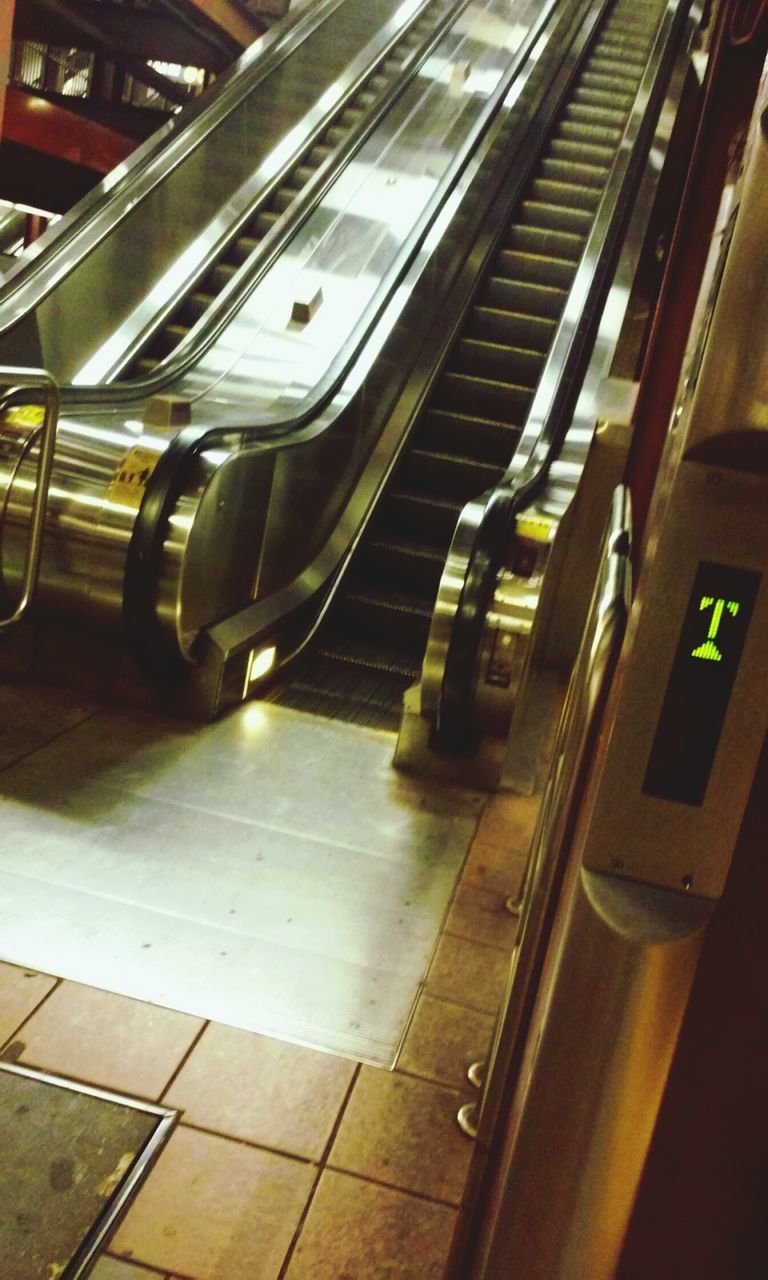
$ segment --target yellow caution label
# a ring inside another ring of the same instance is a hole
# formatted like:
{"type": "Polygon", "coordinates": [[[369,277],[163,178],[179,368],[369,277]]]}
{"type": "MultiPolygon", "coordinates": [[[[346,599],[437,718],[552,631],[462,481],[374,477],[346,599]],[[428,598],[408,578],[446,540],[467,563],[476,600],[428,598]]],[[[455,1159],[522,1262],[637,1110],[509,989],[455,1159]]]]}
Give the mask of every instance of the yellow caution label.
{"type": "Polygon", "coordinates": [[[157,463],[162,455],[162,451],[139,446],[131,446],[122,457],[107,492],[107,501],[119,505],[139,508],[148,481],[157,463]]]}
{"type": "Polygon", "coordinates": [[[518,518],[516,525],[516,532],[518,536],[537,542],[546,543],[550,538],[554,523],[552,519],[544,516],[529,516],[518,518]]]}
{"type": "Polygon", "coordinates": [[[35,428],[43,425],[45,414],[44,406],[32,405],[20,405],[7,410],[2,416],[2,425],[24,428],[35,428]]]}

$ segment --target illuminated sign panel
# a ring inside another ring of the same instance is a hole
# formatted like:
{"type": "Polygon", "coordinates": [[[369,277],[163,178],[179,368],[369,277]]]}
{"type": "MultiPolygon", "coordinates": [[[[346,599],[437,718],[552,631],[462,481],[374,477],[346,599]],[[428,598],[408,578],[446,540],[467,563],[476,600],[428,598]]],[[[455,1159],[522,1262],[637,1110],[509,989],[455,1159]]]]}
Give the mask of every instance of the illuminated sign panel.
{"type": "Polygon", "coordinates": [[[701,562],[696,573],[643,784],[643,793],[696,806],[703,801],[760,581],[760,573],[708,562],[701,562]]]}

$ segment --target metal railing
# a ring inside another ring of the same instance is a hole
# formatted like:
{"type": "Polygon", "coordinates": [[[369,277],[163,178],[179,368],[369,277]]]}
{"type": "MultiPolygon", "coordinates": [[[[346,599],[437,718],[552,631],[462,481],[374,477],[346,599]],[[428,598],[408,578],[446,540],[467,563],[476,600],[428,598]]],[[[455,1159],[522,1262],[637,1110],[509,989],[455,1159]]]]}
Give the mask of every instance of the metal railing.
{"type": "Polygon", "coordinates": [[[47,504],[55,447],[59,408],[59,391],[57,383],[47,371],[12,367],[0,367],[0,383],[7,388],[0,396],[0,434],[8,412],[21,407],[42,407],[43,413],[42,422],[31,424],[31,430],[21,449],[7,488],[5,501],[0,516],[0,534],[4,523],[6,507],[15,477],[24,458],[37,446],[38,450],[34,497],[32,506],[20,597],[13,611],[0,619],[0,634],[8,630],[21,620],[33,599],[39,576],[47,504]]]}

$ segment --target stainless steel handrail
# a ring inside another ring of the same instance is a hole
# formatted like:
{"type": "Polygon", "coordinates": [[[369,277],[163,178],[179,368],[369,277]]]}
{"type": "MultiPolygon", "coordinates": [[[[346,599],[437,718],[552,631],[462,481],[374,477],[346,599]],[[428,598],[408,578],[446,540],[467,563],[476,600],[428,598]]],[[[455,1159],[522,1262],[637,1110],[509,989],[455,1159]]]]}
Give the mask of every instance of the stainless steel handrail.
{"type": "Polygon", "coordinates": [[[39,439],[35,492],[30,518],[30,527],[22,579],[21,595],[13,612],[0,620],[0,635],[21,621],[31,602],[38,582],[48,496],[55,449],[59,407],[59,387],[48,371],[10,367],[0,367],[0,382],[8,386],[8,390],[0,396],[0,424],[5,413],[14,408],[25,405],[39,405],[41,397],[44,413],[42,424],[33,428],[32,436],[39,439]],[[42,397],[30,395],[36,391],[42,392],[42,397]]]}

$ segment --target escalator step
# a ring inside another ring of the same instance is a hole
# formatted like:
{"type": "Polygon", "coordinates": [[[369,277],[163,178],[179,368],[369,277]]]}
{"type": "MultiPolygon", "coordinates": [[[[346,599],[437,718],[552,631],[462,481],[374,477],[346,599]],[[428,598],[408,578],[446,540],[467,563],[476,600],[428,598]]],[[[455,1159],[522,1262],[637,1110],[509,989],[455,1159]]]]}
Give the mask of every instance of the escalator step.
{"type": "Polygon", "coordinates": [[[358,572],[365,581],[375,587],[396,587],[422,600],[431,608],[437,593],[444,564],[443,553],[423,544],[377,539],[374,529],[372,538],[364,547],[358,572]]]}
{"type": "Polygon", "coordinates": [[[189,327],[176,323],[169,323],[155,334],[148,351],[155,357],[161,359],[170,354],[189,333],[189,327]]]}
{"type": "Polygon", "coordinates": [[[351,641],[347,638],[337,635],[332,626],[319,642],[317,652],[321,655],[349,665],[353,668],[360,668],[373,672],[395,675],[410,681],[417,677],[420,665],[408,655],[404,655],[399,649],[388,649],[379,644],[372,645],[351,641]]]}
{"type": "Polygon", "coordinates": [[[518,212],[518,219],[524,225],[530,225],[586,236],[592,225],[592,215],[590,211],[578,208],[567,208],[557,203],[528,199],[523,201],[518,212]]]}
{"type": "Polygon", "coordinates": [[[411,448],[403,459],[398,474],[398,484],[407,490],[421,494],[464,503],[499,480],[499,468],[466,455],[442,453],[418,448],[411,448]]]}
{"type": "Polygon", "coordinates": [[[601,106],[612,109],[618,109],[626,113],[630,110],[635,96],[626,85],[619,89],[581,82],[573,97],[576,102],[599,107],[601,106]]]}
{"type": "Polygon", "coordinates": [[[316,171],[317,166],[306,163],[302,163],[295,168],[291,173],[291,186],[301,189],[312,179],[316,171]]]}
{"type": "Polygon", "coordinates": [[[333,153],[333,147],[320,143],[316,143],[311,149],[306,157],[306,161],[308,165],[315,169],[325,162],[333,153]]]}
{"type": "Polygon", "coordinates": [[[203,316],[214,301],[214,295],[198,291],[190,295],[179,314],[180,318],[188,321],[189,327],[203,316]]]}
{"type": "Polygon", "coordinates": [[[438,382],[433,401],[436,408],[446,408],[479,416],[515,423],[524,421],[533,394],[531,388],[502,381],[480,378],[447,370],[442,374],[438,382]]]}
{"type": "Polygon", "coordinates": [[[412,540],[445,549],[449,546],[462,508],[462,503],[442,500],[400,490],[385,494],[381,506],[379,527],[387,530],[387,536],[407,541],[412,540]]]}
{"type": "Polygon", "coordinates": [[[537,178],[531,183],[530,195],[534,200],[563,207],[569,210],[581,210],[593,215],[600,200],[600,192],[591,187],[567,180],[551,180],[545,177],[537,178]]]}
{"type": "Polygon", "coordinates": [[[585,242],[585,237],[574,233],[515,223],[507,234],[507,244],[512,248],[524,253],[539,254],[561,260],[575,267],[581,256],[585,242]]]}
{"type": "Polygon", "coordinates": [[[563,138],[554,138],[549,146],[552,157],[570,162],[587,163],[601,166],[608,172],[614,157],[614,151],[610,146],[571,140],[563,138]]]}
{"type": "Polygon", "coordinates": [[[560,121],[557,127],[556,137],[564,139],[610,147],[611,151],[615,153],[615,148],[619,140],[620,131],[592,122],[588,122],[567,118],[560,121]]]}
{"type": "Polygon", "coordinates": [[[481,377],[510,381],[534,390],[543,367],[544,357],[541,353],[533,350],[484,341],[475,337],[468,336],[460,339],[455,348],[452,361],[459,372],[469,373],[481,377]]]}
{"type": "Polygon", "coordinates": [[[588,70],[581,76],[581,84],[588,88],[616,93],[627,96],[629,107],[635,97],[637,78],[631,74],[621,75],[603,72],[599,70],[588,70]]]}
{"type": "Polygon", "coordinates": [[[499,276],[492,276],[486,283],[483,289],[483,302],[492,307],[499,308],[512,312],[527,313],[557,320],[561,313],[567,297],[567,290],[551,286],[509,279],[499,276]]]}
{"type": "Polygon", "coordinates": [[[514,249],[504,249],[497,255],[494,274],[502,275],[514,280],[566,289],[570,287],[574,272],[574,264],[570,261],[535,252],[524,252],[514,249]]]}
{"type": "Polygon", "coordinates": [[[543,354],[548,350],[556,328],[556,320],[523,312],[514,312],[505,308],[477,305],[470,312],[469,331],[473,337],[487,342],[528,349],[543,354]]]}
{"type": "Polygon", "coordinates": [[[565,182],[577,183],[581,186],[595,188],[602,191],[605,186],[610,170],[608,166],[596,165],[552,157],[545,160],[541,168],[542,176],[550,180],[565,182]]]}
{"type": "Polygon", "coordinates": [[[497,421],[430,408],[421,419],[416,431],[416,439],[419,446],[436,451],[461,449],[469,436],[472,440],[473,450],[476,459],[498,468],[505,468],[511,460],[520,432],[518,427],[497,421]]]}
{"type": "Polygon", "coordinates": [[[203,283],[205,291],[210,293],[217,294],[223,290],[236,273],[236,267],[232,264],[222,261],[214,266],[203,283]]]}
{"type": "Polygon", "coordinates": [[[606,128],[614,131],[615,142],[619,142],[620,132],[625,122],[625,113],[617,109],[590,106],[585,104],[571,103],[565,108],[564,119],[585,123],[601,125],[606,128]]]}
{"type": "Polygon", "coordinates": [[[228,252],[227,257],[238,266],[245,262],[250,255],[257,247],[260,241],[254,237],[249,235],[242,235],[232,244],[228,252]]]}
{"type": "Polygon", "coordinates": [[[624,52],[612,42],[606,41],[601,43],[600,50],[589,59],[589,72],[611,77],[628,82],[637,83],[645,66],[645,58],[641,55],[633,56],[624,52]]]}
{"type": "Polygon", "coordinates": [[[259,238],[264,238],[277,222],[279,218],[278,213],[268,209],[264,209],[259,212],[253,222],[252,227],[259,238]]]}
{"type": "Polygon", "coordinates": [[[268,700],[291,709],[332,719],[338,719],[372,729],[396,731],[401,714],[403,693],[413,679],[374,669],[370,670],[350,664],[331,655],[314,654],[299,666],[289,683],[273,691],[268,700]]]}
{"type": "Polygon", "coordinates": [[[336,622],[343,634],[349,634],[369,644],[378,643],[407,652],[417,658],[425,648],[431,623],[432,609],[419,598],[398,593],[367,590],[345,592],[338,601],[334,613],[336,622]]]}
{"type": "Polygon", "coordinates": [[[272,197],[270,203],[273,210],[279,213],[283,213],[293,204],[300,192],[299,188],[287,185],[283,185],[276,190],[272,197]]]}

